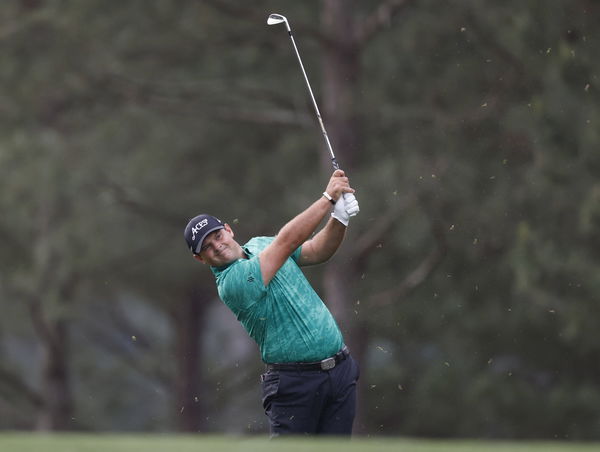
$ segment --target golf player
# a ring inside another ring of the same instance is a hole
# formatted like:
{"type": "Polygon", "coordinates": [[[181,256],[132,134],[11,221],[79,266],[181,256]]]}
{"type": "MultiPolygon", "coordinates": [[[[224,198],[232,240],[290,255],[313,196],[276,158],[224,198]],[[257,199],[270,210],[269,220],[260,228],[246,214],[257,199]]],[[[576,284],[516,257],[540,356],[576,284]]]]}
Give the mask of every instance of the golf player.
{"type": "Polygon", "coordinates": [[[336,170],[332,175],[322,196],[285,225],[275,237],[254,237],[242,246],[234,238],[234,232],[229,225],[210,215],[202,214],[190,220],[184,231],[185,240],[195,259],[209,266],[215,277],[219,296],[231,310],[257,344],[267,371],[261,376],[264,410],[269,419],[271,436],[317,434],[350,435],[355,413],[355,396],[359,370],[344,343],[341,332],[330,312],[302,273],[299,267],[323,263],[333,256],[343,240],[350,217],[358,214],[359,206],[354,195],[342,195],[355,193],[342,170],[336,170]],[[324,227],[313,236],[320,223],[331,213],[330,217],[324,227]]]}

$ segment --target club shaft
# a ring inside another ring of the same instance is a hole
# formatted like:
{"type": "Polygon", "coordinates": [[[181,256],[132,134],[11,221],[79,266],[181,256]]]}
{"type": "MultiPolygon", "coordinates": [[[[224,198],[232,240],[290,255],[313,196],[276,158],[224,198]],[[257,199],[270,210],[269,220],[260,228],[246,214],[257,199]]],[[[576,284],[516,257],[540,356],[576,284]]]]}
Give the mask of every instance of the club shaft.
{"type": "Polygon", "coordinates": [[[301,69],[304,77],[305,82],[307,87],[315,110],[319,123],[324,138],[331,157],[332,164],[335,170],[339,169],[339,165],[337,161],[325,127],[317,104],[313,93],[301,58],[293,36],[288,23],[288,32],[299,63],[301,69]]]}

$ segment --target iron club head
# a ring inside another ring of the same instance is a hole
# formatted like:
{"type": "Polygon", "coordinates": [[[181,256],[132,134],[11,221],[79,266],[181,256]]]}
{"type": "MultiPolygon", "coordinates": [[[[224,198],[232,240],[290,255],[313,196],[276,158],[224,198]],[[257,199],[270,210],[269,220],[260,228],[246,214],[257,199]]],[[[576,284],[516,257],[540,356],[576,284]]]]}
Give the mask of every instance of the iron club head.
{"type": "Polygon", "coordinates": [[[268,25],[272,25],[281,23],[286,21],[286,18],[283,16],[279,14],[271,14],[268,16],[267,23],[268,25]]]}
{"type": "Polygon", "coordinates": [[[289,24],[285,16],[284,16],[280,14],[271,14],[268,16],[267,23],[269,25],[274,25],[282,23],[285,23],[286,27],[288,31],[291,31],[289,24]]]}

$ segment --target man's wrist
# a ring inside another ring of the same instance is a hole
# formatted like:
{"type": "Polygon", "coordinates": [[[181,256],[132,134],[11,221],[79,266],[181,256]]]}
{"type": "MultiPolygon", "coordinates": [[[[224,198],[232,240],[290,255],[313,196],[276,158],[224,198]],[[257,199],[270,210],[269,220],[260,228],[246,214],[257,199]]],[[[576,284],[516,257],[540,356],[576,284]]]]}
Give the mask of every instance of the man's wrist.
{"type": "Polygon", "coordinates": [[[349,218],[342,218],[344,217],[338,215],[334,212],[332,212],[331,215],[332,220],[340,224],[346,228],[348,227],[349,222],[349,218]]]}
{"type": "Polygon", "coordinates": [[[335,205],[336,202],[333,199],[325,190],[322,195],[324,198],[328,200],[331,204],[335,205]]]}

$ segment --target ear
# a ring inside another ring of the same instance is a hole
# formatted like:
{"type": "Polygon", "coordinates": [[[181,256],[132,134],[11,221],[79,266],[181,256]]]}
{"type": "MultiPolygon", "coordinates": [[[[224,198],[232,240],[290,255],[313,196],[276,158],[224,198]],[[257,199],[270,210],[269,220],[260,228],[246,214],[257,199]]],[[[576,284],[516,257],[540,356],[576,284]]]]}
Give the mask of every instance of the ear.
{"type": "Polygon", "coordinates": [[[193,258],[204,264],[205,264],[205,262],[199,255],[193,254],[193,258]]]}
{"type": "Polygon", "coordinates": [[[232,229],[228,223],[225,223],[224,225],[224,229],[229,233],[230,233],[233,238],[235,235],[232,229]]]}

